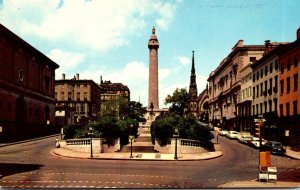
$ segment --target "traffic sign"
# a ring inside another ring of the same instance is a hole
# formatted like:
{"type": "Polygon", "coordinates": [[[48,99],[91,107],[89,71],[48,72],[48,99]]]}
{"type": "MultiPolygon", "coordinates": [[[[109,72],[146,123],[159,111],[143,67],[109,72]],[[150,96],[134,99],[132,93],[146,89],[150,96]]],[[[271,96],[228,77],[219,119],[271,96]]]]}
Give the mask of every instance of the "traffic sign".
{"type": "Polygon", "coordinates": [[[258,118],[260,119],[254,119],[254,122],[258,123],[259,122],[263,122],[267,121],[263,118],[258,118]]]}

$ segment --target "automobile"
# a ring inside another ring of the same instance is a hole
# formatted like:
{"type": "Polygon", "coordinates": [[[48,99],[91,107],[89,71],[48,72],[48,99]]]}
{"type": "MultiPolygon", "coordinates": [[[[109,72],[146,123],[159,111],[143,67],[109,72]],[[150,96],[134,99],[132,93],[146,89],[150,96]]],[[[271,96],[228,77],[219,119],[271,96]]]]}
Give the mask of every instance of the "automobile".
{"type": "Polygon", "coordinates": [[[238,138],[237,138],[239,142],[243,144],[247,144],[247,141],[252,139],[253,136],[249,135],[240,135],[242,136],[238,136],[238,138]]]}
{"type": "Polygon", "coordinates": [[[227,138],[232,139],[236,139],[237,138],[238,132],[236,131],[229,131],[226,135],[227,138]]]}
{"type": "MultiPolygon", "coordinates": [[[[250,141],[249,139],[247,142],[248,145],[254,148],[259,148],[260,146],[260,138],[258,137],[252,137],[250,141]]],[[[263,146],[266,142],[266,140],[262,139],[262,144],[263,146]]]]}
{"type": "Polygon", "coordinates": [[[241,137],[242,136],[251,136],[250,132],[242,131],[240,132],[238,132],[237,137],[237,139],[241,137]]]}
{"type": "Polygon", "coordinates": [[[228,133],[228,131],[223,129],[221,129],[218,133],[219,135],[224,136],[228,133]]]}
{"type": "Polygon", "coordinates": [[[263,147],[264,150],[266,151],[270,151],[272,155],[273,154],[284,154],[286,151],[280,142],[276,141],[267,141],[263,147]]]}

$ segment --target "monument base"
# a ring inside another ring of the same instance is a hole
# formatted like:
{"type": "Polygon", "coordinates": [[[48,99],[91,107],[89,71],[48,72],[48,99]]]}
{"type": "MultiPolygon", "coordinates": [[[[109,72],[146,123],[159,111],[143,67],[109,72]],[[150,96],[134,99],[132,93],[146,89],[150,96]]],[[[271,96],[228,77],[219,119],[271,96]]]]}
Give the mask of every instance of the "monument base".
{"type": "Polygon", "coordinates": [[[166,108],[162,108],[164,109],[147,109],[147,113],[145,113],[144,118],[146,119],[146,123],[150,125],[151,127],[151,124],[154,120],[155,122],[156,117],[164,113],[167,113],[168,111],[168,109],[166,108]]]}

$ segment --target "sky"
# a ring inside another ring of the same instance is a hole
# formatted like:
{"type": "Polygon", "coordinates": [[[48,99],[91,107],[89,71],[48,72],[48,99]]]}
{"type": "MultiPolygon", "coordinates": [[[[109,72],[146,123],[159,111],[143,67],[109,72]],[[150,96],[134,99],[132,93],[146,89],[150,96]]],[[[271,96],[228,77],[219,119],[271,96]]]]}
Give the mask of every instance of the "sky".
{"type": "Polygon", "coordinates": [[[243,39],[245,45],[262,45],[266,39],[275,42],[291,42],[296,40],[296,31],[300,26],[300,0],[169,0],[32,0],[0,0],[0,23],[61,66],[55,71],[56,79],[61,79],[61,74],[65,73],[67,79],[71,79],[76,73],[80,73],[80,79],[91,79],[100,84],[100,75],[104,81],[121,82],[129,87],[132,101],[139,101],[146,107],[148,103],[149,50],[147,45],[154,25],[160,46],[158,50],[159,84],[159,100],[160,108],[167,107],[164,103],[166,96],[173,93],[176,88],[189,88],[191,69],[192,51],[195,50],[195,64],[198,93],[202,92],[206,86],[208,76],[230,52],[238,40],[243,39]]]}

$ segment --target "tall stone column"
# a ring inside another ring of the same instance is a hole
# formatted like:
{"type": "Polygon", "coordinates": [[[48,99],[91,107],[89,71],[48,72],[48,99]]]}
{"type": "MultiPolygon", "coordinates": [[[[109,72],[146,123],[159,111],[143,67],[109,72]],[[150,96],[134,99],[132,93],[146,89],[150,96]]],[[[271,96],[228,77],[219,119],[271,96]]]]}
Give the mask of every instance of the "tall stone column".
{"type": "Polygon", "coordinates": [[[156,35],[155,34],[155,28],[153,27],[151,36],[148,43],[149,53],[149,81],[148,108],[151,109],[159,109],[158,88],[158,53],[159,43],[156,35]],[[153,106],[150,105],[153,104],[153,106]]]}

